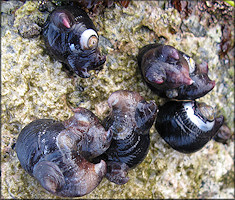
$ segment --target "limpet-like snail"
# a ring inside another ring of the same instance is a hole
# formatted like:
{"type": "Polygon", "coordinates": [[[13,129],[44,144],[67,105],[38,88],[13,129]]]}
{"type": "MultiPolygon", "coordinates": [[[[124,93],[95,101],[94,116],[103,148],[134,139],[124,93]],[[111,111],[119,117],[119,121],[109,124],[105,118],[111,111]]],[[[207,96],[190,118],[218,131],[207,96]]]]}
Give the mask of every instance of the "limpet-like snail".
{"type": "Polygon", "coordinates": [[[157,44],[151,44],[143,47],[140,51],[138,57],[138,64],[143,77],[145,81],[152,91],[161,97],[173,99],[184,100],[193,100],[203,96],[213,89],[215,85],[215,81],[210,80],[208,76],[208,66],[204,63],[200,65],[195,64],[192,58],[180,51],[171,46],[167,45],[157,44]]]}
{"type": "Polygon", "coordinates": [[[99,38],[95,27],[93,23],[86,13],[86,12],[81,9],[77,7],[67,6],[56,8],[49,16],[43,28],[43,35],[45,42],[45,44],[50,54],[55,57],[59,61],[64,63],[69,66],[71,70],[81,77],[86,78],[91,75],[87,71],[94,70],[102,70],[102,65],[106,62],[106,57],[101,55],[98,46],[98,42],[99,38]]]}
{"type": "Polygon", "coordinates": [[[98,118],[90,111],[84,108],[78,108],[74,110],[74,116],[63,122],[56,121],[51,119],[40,119],[32,122],[23,128],[16,142],[16,151],[22,167],[32,176],[36,178],[43,187],[50,192],[55,195],[67,197],[75,197],[82,196],[89,193],[96,188],[106,173],[106,163],[102,160],[96,164],[89,162],[89,160],[102,154],[109,146],[111,142],[112,134],[111,130],[105,131],[104,127],[100,124],[98,118]]]}
{"type": "Polygon", "coordinates": [[[222,125],[224,120],[224,116],[215,117],[214,111],[212,107],[207,105],[204,103],[199,103],[195,101],[191,101],[187,102],[183,101],[170,101],[159,107],[159,111],[156,120],[155,126],[158,132],[163,139],[174,149],[183,153],[191,153],[199,150],[209,141],[213,138],[219,129],[222,125]]]}

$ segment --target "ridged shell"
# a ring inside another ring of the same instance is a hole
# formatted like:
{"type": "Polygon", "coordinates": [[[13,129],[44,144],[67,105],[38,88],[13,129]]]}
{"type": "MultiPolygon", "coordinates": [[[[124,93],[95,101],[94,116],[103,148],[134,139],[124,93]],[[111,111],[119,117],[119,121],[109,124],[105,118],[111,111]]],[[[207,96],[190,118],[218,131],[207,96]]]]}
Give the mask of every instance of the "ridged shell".
{"type": "Polygon", "coordinates": [[[222,125],[224,120],[223,116],[215,117],[214,119],[214,113],[212,107],[208,106],[203,103],[199,103],[195,101],[186,102],[178,101],[170,101],[163,105],[164,106],[159,107],[159,111],[156,120],[155,126],[158,132],[163,139],[174,149],[183,153],[191,153],[199,150],[209,141],[213,138],[218,130],[222,125]]]}
{"type": "Polygon", "coordinates": [[[109,97],[108,102],[111,111],[108,117],[103,122],[106,130],[110,129],[113,133],[113,138],[110,146],[108,150],[103,154],[103,158],[107,163],[107,172],[106,176],[109,180],[118,184],[123,184],[128,181],[128,177],[126,177],[128,169],[133,168],[142,162],[148,153],[150,141],[149,135],[149,131],[154,122],[156,115],[157,107],[154,101],[146,102],[143,97],[136,92],[132,92],[124,90],[120,90],[115,92],[109,97]]]}

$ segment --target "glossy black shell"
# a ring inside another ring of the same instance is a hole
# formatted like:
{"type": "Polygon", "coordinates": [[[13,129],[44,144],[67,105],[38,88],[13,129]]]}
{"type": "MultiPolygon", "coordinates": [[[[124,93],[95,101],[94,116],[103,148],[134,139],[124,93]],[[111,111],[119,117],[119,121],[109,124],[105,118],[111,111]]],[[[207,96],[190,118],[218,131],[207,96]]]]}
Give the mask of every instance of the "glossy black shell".
{"type": "MultiPolygon", "coordinates": [[[[103,159],[106,161],[113,161],[128,164],[126,165],[130,168],[134,168],[135,167],[143,161],[147,154],[149,149],[150,142],[150,138],[149,133],[145,135],[140,134],[137,132],[133,130],[132,134],[128,135],[125,139],[113,139],[111,143],[110,148],[105,152],[105,156],[107,156],[103,159]]],[[[113,120],[109,118],[104,122],[106,130],[112,125],[113,120]]]]}
{"type": "Polygon", "coordinates": [[[149,147],[150,142],[149,135],[149,131],[154,121],[156,116],[157,108],[156,104],[152,101],[148,103],[136,92],[132,92],[124,90],[119,90],[112,94],[109,98],[108,102],[112,109],[110,115],[104,120],[103,125],[107,131],[110,127],[114,135],[109,149],[104,153],[108,156],[106,161],[114,161],[121,162],[127,164],[129,168],[134,168],[137,164],[141,163],[147,154],[149,147]],[[123,130],[124,134],[120,135],[123,130]]]}
{"type": "Polygon", "coordinates": [[[63,122],[56,121],[51,119],[41,119],[33,121],[23,128],[18,137],[16,144],[16,152],[22,167],[32,176],[36,178],[43,187],[54,195],[66,197],[78,197],[89,193],[96,188],[106,173],[106,164],[102,159],[99,163],[94,164],[89,161],[92,158],[100,155],[105,152],[111,143],[112,135],[111,131],[105,131],[104,127],[99,122],[98,118],[91,112],[83,108],[77,108],[73,117],[63,122]]]}
{"type": "Polygon", "coordinates": [[[101,55],[98,47],[91,49],[82,49],[80,41],[81,35],[84,31],[90,29],[95,31],[97,35],[98,35],[95,27],[93,23],[84,10],[83,10],[78,7],[66,6],[56,8],[49,16],[47,20],[44,25],[43,30],[43,36],[48,52],[55,58],[61,62],[66,64],[70,69],[82,78],[86,78],[90,76],[90,73],[87,73],[91,70],[96,70],[98,71],[102,69],[102,65],[106,62],[106,57],[101,55]],[[59,18],[61,15],[57,13],[62,13],[67,16],[68,22],[70,28],[66,27],[60,20],[59,18]],[[74,45],[73,49],[71,49],[71,45],[74,45]]]}
{"type": "Polygon", "coordinates": [[[181,100],[193,100],[201,97],[205,95],[215,87],[215,81],[210,80],[208,76],[208,67],[206,63],[199,65],[195,64],[193,60],[186,54],[178,50],[173,47],[168,45],[164,45],[156,43],[147,45],[140,49],[138,56],[138,64],[143,78],[146,83],[151,90],[161,97],[166,98],[181,100]]]}
{"type": "Polygon", "coordinates": [[[149,135],[149,131],[154,122],[156,115],[157,111],[157,107],[154,101],[146,102],[143,97],[136,92],[132,92],[124,90],[120,90],[115,92],[109,97],[108,102],[109,105],[112,110],[107,118],[102,122],[106,130],[110,129],[113,133],[113,136],[111,144],[108,150],[100,157],[107,162],[107,172],[106,176],[109,180],[118,184],[124,184],[129,180],[126,176],[129,169],[135,167],[143,161],[147,154],[149,149],[150,139],[149,135]]]}
{"type": "Polygon", "coordinates": [[[16,145],[16,151],[22,167],[31,175],[33,174],[33,169],[36,163],[43,157],[49,155],[47,154],[52,155],[58,157],[58,158],[63,156],[60,152],[55,140],[58,135],[61,131],[65,129],[64,125],[60,122],[50,119],[40,119],[30,123],[30,124],[23,129],[18,137],[16,145]],[[47,130],[47,134],[46,134],[42,131],[47,130]],[[35,134],[39,135],[37,136],[39,137],[35,137],[35,134]],[[47,137],[49,133],[51,137],[47,137]],[[24,144],[26,143],[27,145],[24,144]],[[23,148],[21,147],[24,146],[23,148]],[[26,156],[29,155],[31,156],[26,156]]]}
{"type": "MultiPolygon", "coordinates": [[[[163,139],[174,149],[180,152],[185,153],[191,153],[195,152],[199,150],[209,141],[214,137],[216,133],[223,123],[223,115],[210,120],[205,117],[200,110],[198,106],[199,104],[195,101],[186,102],[178,101],[171,101],[164,104],[163,106],[159,107],[159,111],[156,120],[155,126],[158,132],[163,139]],[[192,119],[192,115],[187,113],[188,109],[193,109],[193,115],[199,125],[196,125],[192,119]]],[[[215,113],[211,113],[212,115],[215,113]]]]}

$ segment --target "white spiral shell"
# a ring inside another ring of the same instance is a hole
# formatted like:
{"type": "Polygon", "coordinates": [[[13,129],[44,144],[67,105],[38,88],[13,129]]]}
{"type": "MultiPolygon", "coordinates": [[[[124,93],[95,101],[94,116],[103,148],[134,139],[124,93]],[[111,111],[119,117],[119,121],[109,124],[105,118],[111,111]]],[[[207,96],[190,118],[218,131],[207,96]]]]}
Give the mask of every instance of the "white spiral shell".
{"type": "Polygon", "coordinates": [[[83,50],[86,49],[93,49],[97,47],[98,43],[98,36],[96,32],[92,29],[88,29],[86,30],[81,34],[80,43],[81,47],[83,50]]]}

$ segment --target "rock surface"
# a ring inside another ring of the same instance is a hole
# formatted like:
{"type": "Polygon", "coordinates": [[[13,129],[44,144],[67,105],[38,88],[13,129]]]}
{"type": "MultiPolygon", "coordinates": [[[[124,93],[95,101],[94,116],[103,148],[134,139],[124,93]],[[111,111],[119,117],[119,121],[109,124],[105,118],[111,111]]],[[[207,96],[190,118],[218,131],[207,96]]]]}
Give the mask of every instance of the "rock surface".
{"type": "MultiPolygon", "coordinates": [[[[139,72],[136,58],[139,48],[152,42],[164,42],[190,55],[198,62],[204,61],[208,62],[210,72],[209,76],[212,80],[216,80],[216,86],[211,92],[199,100],[217,108],[217,114],[223,114],[230,129],[234,133],[234,88],[233,84],[234,70],[234,64],[233,51],[228,51],[228,56],[220,60],[219,55],[221,38],[222,34],[221,29],[222,24],[218,20],[212,25],[208,26],[208,21],[211,17],[209,12],[199,18],[196,11],[186,19],[181,17],[178,11],[165,1],[132,1],[127,8],[122,8],[116,4],[98,15],[91,17],[99,31],[101,51],[107,55],[107,61],[102,71],[87,79],[72,77],[63,70],[61,63],[52,59],[45,52],[45,47],[41,36],[33,36],[33,38],[22,38],[18,31],[23,30],[22,23],[27,19],[32,20],[32,26],[39,25],[46,19],[48,12],[39,12],[39,1],[26,1],[25,3],[17,1],[2,1],[2,62],[1,77],[2,83],[1,92],[2,118],[1,137],[1,185],[2,183],[1,198],[58,198],[45,191],[34,178],[30,177],[21,167],[14,148],[17,137],[21,129],[28,123],[37,118],[52,118],[56,120],[65,120],[72,116],[71,110],[67,107],[66,100],[72,107],[81,106],[91,110],[102,120],[108,113],[107,100],[111,93],[122,88],[138,92],[148,100],[154,99],[159,105],[166,101],[153,94],[144,83],[139,72]]],[[[153,126],[150,133],[151,142],[150,150],[145,160],[135,169],[129,172],[130,181],[126,184],[121,186],[116,185],[104,179],[98,187],[91,193],[81,198],[230,198],[234,198],[234,145],[232,140],[225,144],[210,141],[203,149],[195,153],[187,155],[179,153],[168,146],[159,135],[153,126]]],[[[229,24],[233,35],[235,26],[229,24]]],[[[232,38],[231,44],[235,43],[232,38]]]]}

